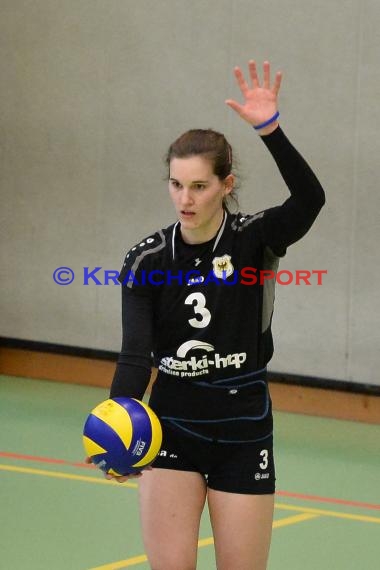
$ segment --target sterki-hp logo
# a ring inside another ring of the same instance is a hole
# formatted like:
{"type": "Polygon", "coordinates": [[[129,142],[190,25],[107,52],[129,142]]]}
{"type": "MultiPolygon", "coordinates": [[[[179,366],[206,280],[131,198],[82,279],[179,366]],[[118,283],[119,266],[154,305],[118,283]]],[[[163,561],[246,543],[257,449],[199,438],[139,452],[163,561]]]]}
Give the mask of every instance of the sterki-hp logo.
{"type": "Polygon", "coordinates": [[[223,369],[229,367],[233,367],[238,370],[246,360],[247,356],[245,352],[221,355],[215,351],[215,347],[209,343],[197,340],[191,340],[182,344],[177,350],[176,357],[168,356],[161,359],[159,367],[159,370],[170,375],[181,377],[194,377],[208,375],[212,369],[223,369]],[[189,355],[188,352],[201,350],[207,353],[201,356],[189,355]]]}

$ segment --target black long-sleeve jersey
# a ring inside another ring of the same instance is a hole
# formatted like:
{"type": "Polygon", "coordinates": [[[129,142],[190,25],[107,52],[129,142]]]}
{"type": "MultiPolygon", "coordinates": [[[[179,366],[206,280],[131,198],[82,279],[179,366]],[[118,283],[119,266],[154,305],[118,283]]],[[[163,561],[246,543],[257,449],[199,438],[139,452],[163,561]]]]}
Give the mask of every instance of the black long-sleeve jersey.
{"type": "Polygon", "coordinates": [[[216,236],[207,243],[189,245],[182,240],[179,222],[153,234],[131,249],[126,257],[118,280],[123,284],[122,295],[123,343],[111,389],[111,397],[123,395],[141,398],[149,382],[152,358],[158,368],[158,377],[153,388],[150,404],[160,415],[176,426],[206,438],[229,442],[235,426],[237,435],[251,418],[264,429],[255,432],[255,440],[269,431],[270,399],[267,393],[265,368],[273,353],[271,323],[273,311],[275,279],[265,272],[276,271],[280,257],[285,255],[287,247],[301,238],[310,228],[324,203],[324,191],[311,169],[279,128],[262,139],[271,153],[290,192],[290,196],[283,204],[252,215],[224,213],[223,221],[216,236]]]}

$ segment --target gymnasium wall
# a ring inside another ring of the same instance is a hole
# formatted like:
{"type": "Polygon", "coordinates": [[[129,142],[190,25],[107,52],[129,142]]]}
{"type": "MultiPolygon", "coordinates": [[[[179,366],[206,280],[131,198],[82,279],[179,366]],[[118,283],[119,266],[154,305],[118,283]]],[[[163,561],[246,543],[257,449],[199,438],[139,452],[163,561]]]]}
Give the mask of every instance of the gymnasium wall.
{"type": "Polygon", "coordinates": [[[273,162],[256,133],[223,103],[227,97],[240,97],[232,74],[233,65],[245,66],[249,58],[270,59],[274,68],[285,71],[280,98],[281,126],[314,168],[327,192],[327,204],[308,236],[288,250],[281,269],[328,270],[321,284],[278,286],[274,323],[276,354],[270,366],[273,371],[380,385],[379,281],[380,275],[378,248],[380,199],[378,186],[380,70],[378,63],[380,7],[378,0],[293,0],[283,1],[223,0],[192,1],[72,0],[2,0],[0,24],[0,120],[1,263],[2,283],[0,336],[115,351],[120,347],[120,286],[83,284],[84,267],[102,267],[95,275],[104,284],[104,270],[119,270],[126,251],[150,232],[175,220],[164,180],[163,156],[171,141],[189,127],[212,127],[225,133],[239,158],[241,177],[240,203],[242,211],[253,212],[283,202],[288,194],[273,162]],[[74,283],[59,287],[51,277],[55,269],[66,265],[75,271],[74,283]]]}

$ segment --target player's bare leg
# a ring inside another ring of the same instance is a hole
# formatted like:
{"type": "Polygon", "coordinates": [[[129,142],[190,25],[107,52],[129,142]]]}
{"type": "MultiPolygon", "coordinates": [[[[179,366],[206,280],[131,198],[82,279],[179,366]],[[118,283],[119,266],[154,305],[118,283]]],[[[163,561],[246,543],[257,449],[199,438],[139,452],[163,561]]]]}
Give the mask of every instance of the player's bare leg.
{"type": "Polygon", "coordinates": [[[140,513],[144,544],[150,565],[153,570],[195,570],[197,557],[199,527],[206,496],[206,486],[204,478],[199,473],[155,468],[151,471],[145,472],[139,480],[140,513]]]}
{"type": "Polygon", "coordinates": [[[274,502],[274,495],[255,495],[228,493],[209,489],[208,496],[208,503],[214,536],[217,565],[217,570],[266,570],[272,530],[274,502]]]}

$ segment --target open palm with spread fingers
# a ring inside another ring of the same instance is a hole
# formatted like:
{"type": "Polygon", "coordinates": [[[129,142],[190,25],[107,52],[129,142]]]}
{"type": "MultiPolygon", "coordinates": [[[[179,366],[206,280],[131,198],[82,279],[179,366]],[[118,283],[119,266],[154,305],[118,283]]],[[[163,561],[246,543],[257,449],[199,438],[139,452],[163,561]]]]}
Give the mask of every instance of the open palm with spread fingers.
{"type": "MultiPolygon", "coordinates": [[[[281,84],[282,76],[281,72],[276,73],[273,85],[271,85],[270,78],[270,64],[267,60],[263,64],[263,79],[260,84],[255,61],[250,60],[248,66],[251,85],[245,80],[242,70],[238,67],[234,67],[234,73],[239,87],[244,99],[243,105],[229,98],[225,102],[234,110],[246,121],[255,127],[269,121],[276,113],[278,109],[277,104],[277,99],[281,84]]],[[[261,131],[260,134],[264,134],[264,130],[271,131],[278,125],[274,120],[270,125],[261,131]]]]}

